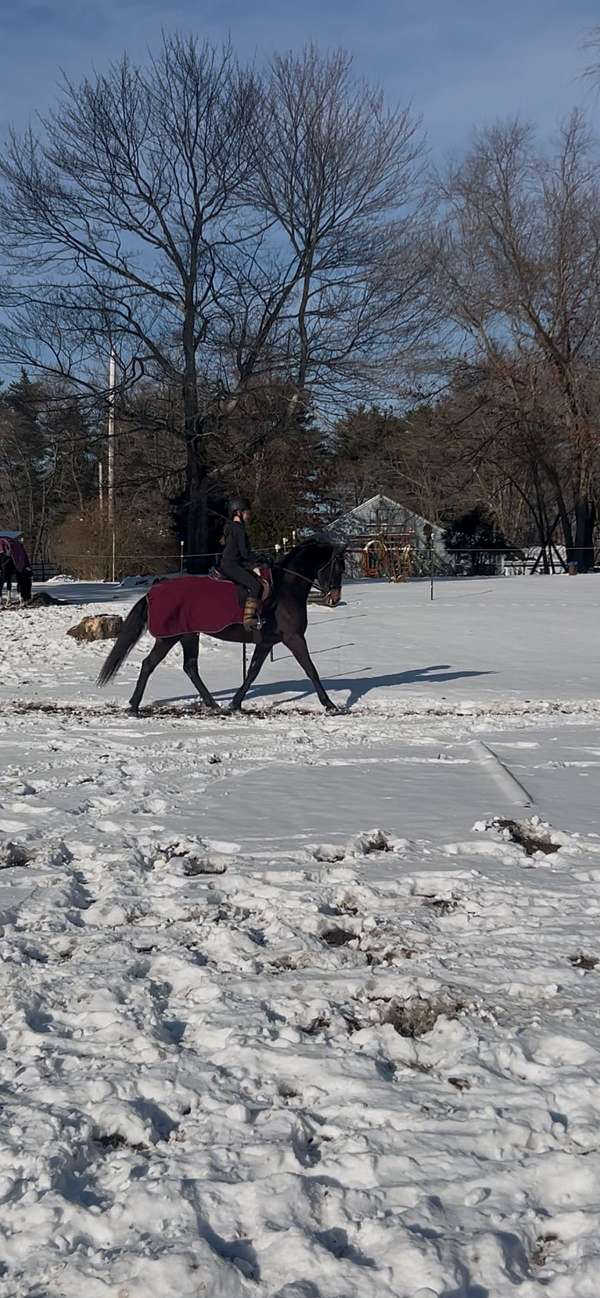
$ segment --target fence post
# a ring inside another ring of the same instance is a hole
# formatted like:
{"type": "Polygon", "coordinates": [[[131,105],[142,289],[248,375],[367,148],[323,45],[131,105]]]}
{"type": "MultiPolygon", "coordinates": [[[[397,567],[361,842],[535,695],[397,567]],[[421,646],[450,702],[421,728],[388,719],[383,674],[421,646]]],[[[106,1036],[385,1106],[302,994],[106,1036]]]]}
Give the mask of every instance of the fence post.
{"type": "Polygon", "coordinates": [[[433,601],[434,597],[434,565],[433,542],[433,530],[430,524],[426,523],[423,529],[423,533],[427,548],[429,561],[430,575],[430,600],[433,601]]]}

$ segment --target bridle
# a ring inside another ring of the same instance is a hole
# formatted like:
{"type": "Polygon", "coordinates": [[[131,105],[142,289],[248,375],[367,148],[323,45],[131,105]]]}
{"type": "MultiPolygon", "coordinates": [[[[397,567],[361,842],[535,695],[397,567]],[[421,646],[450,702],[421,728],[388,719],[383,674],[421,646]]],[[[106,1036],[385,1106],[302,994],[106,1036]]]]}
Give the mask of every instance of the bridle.
{"type": "Polygon", "coordinates": [[[310,578],[293,570],[279,566],[280,571],[306,582],[310,589],[314,588],[319,590],[325,602],[331,603],[331,594],[333,590],[333,576],[335,563],[339,553],[334,549],[332,552],[328,567],[328,572],[326,578],[322,580],[320,575],[322,571],[321,567],[314,578],[310,578]]]}
{"type": "Polygon", "coordinates": [[[331,600],[331,596],[334,588],[333,583],[334,565],[338,556],[336,551],[334,550],[329,561],[328,572],[326,579],[327,585],[321,580],[320,573],[317,573],[317,583],[325,601],[333,607],[334,606],[331,600]]]}

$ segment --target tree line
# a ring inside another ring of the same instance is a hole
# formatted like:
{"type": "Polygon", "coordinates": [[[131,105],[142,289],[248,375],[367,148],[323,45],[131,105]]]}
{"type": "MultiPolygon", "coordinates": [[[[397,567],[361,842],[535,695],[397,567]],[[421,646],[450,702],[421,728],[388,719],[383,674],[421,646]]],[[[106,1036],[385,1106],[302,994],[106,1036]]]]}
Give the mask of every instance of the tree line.
{"type": "Polygon", "coordinates": [[[174,34],[142,68],[124,56],[108,72],[65,87],[36,132],[12,133],[0,155],[0,358],[8,376],[0,392],[0,525],[22,528],[35,558],[74,558],[93,566],[111,543],[106,526],[108,355],[116,353],[116,547],[130,569],[150,558],[170,563],[183,545],[189,568],[202,568],[219,541],[228,491],[246,490],[257,504],[257,542],[267,545],[294,527],[320,525],[381,489],[437,524],[474,511],[512,542],[538,544],[547,564],[559,546],[583,570],[593,565],[599,500],[597,363],[600,355],[600,199],[597,140],[577,110],[550,143],[538,139],[533,128],[517,121],[476,131],[461,159],[435,171],[429,164],[420,124],[409,109],[389,107],[380,92],[357,79],[346,53],[322,54],[315,48],[273,58],[263,70],[242,65],[233,52],[174,34]]]}

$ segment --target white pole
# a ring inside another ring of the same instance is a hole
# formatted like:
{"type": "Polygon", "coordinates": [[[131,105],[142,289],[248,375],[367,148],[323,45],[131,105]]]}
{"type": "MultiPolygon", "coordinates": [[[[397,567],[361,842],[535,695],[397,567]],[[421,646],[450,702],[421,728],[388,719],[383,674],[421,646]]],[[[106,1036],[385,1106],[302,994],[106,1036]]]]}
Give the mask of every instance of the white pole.
{"type": "Polygon", "coordinates": [[[109,525],[114,533],[114,450],[115,418],[114,411],[115,407],[116,359],[114,349],[111,348],[109,363],[108,430],[108,479],[107,484],[108,518],[109,525]]]}
{"type": "Polygon", "coordinates": [[[115,397],[116,375],[116,356],[113,348],[111,348],[109,362],[108,426],[107,486],[108,522],[111,541],[111,571],[112,581],[115,582],[116,554],[116,541],[114,495],[115,481],[115,397]]]}
{"type": "Polygon", "coordinates": [[[98,462],[98,492],[99,506],[101,513],[103,513],[104,503],[103,474],[103,464],[101,458],[98,462]]]}

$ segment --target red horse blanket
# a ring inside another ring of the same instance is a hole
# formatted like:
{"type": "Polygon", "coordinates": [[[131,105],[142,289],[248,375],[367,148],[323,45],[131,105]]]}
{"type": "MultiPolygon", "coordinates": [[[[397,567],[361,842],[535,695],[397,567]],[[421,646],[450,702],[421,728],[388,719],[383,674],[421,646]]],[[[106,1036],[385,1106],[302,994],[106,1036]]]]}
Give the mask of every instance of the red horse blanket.
{"type": "Polygon", "coordinates": [[[26,570],[30,569],[31,565],[28,554],[20,541],[16,539],[0,536],[0,554],[8,555],[12,558],[16,571],[20,573],[26,570]]]}
{"type": "Polygon", "coordinates": [[[179,637],[186,634],[217,634],[229,626],[242,623],[243,609],[236,584],[230,581],[206,576],[183,576],[157,583],[148,591],[148,629],[155,638],[179,637]]]}

